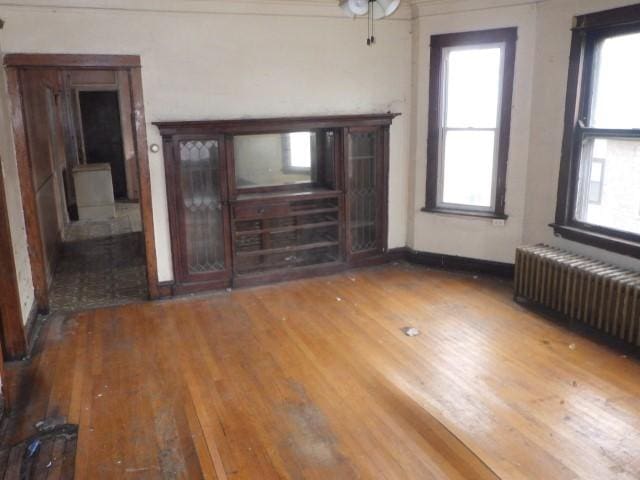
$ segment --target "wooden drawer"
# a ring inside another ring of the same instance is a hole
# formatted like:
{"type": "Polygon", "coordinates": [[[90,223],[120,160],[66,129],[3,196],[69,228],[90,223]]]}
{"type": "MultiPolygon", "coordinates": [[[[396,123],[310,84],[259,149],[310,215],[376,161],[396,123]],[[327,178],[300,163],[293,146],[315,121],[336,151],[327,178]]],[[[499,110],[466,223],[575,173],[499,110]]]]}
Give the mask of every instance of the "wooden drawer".
{"type": "Polygon", "coordinates": [[[284,204],[260,205],[236,205],[234,208],[234,217],[237,219],[252,219],[271,218],[289,215],[289,204],[283,203],[284,204]]]}

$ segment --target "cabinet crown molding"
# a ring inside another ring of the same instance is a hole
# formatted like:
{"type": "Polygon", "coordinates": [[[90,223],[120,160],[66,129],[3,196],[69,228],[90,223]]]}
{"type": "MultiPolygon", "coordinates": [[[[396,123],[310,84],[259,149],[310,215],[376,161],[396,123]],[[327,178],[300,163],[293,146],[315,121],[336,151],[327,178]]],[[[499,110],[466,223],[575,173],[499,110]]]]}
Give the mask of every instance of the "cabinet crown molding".
{"type": "Polygon", "coordinates": [[[314,129],[331,127],[335,128],[342,127],[347,127],[354,124],[370,126],[386,126],[391,125],[393,119],[402,114],[389,112],[385,113],[357,114],[353,115],[328,115],[293,117],[253,118],[247,118],[216,120],[182,121],[165,121],[153,122],[159,129],[162,136],[172,136],[179,130],[185,132],[206,130],[210,132],[223,133],[244,133],[248,132],[255,133],[292,130],[302,128],[314,129]]]}

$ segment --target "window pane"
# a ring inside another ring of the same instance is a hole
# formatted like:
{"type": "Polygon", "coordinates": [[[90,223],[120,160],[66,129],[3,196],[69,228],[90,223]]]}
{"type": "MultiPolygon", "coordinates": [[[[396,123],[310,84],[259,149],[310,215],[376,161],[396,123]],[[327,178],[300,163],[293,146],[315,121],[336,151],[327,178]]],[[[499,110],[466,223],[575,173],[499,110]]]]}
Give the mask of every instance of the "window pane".
{"type": "Polygon", "coordinates": [[[640,33],[609,38],[603,41],[599,48],[594,75],[594,84],[591,126],[598,128],[619,128],[623,129],[640,128],[640,33]]]}
{"type": "Polygon", "coordinates": [[[640,234],[640,140],[612,139],[588,139],[583,146],[583,156],[580,169],[580,181],[576,206],[576,218],[580,221],[621,231],[640,234]]]}
{"type": "Polygon", "coordinates": [[[446,203],[488,208],[492,206],[492,196],[494,157],[494,145],[495,133],[491,131],[448,131],[446,135],[445,144],[442,189],[443,187],[442,202],[446,203]]]}
{"type": "Polygon", "coordinates": [[[496,128],[497,122],[500,89],[501,53],[500,46],[490,48],[469,48],[449,50],[447,54],[446,87],[446,118],[445,125],[449,128],[496,128]]]}
{"type": "Polygon", "coordinates": [[[296,132],[289,134],[290,142],[290,166],[297,168],[305,168],[309,169],[311,166],[311,132],[296,132]]]}
{"type": "Polygon", "coordinates": [[[595,157],[592,162],[591,174],[590,177],[592,182],[601,182],[602,178],[603,168],[603,162],[601,161],[596,161],[595,157]]]}

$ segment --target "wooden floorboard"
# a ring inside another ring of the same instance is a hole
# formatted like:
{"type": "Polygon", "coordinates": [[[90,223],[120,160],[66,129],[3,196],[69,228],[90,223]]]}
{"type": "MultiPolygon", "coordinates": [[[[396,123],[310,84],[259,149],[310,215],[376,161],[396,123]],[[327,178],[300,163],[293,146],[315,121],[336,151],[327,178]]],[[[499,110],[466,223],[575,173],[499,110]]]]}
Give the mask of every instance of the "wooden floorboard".
{"type": "Polygon", "coordinates": [[[513,304],[508,283],[401,264],[347,272],[339,275],[204,296],[98,310],[53,318],[44,329],[37,355],[27,364],[8,366],[8,383],[14,406],[4,430],[4,444],[16,443],[33,434],[33,423],[47,416],[62,416],[79,427],[75,478],[346,479],[640,479],[640,364],[513,304]],[[401,329],[410,325],[421,329],[421,336],[407,337],[401,329]]]}

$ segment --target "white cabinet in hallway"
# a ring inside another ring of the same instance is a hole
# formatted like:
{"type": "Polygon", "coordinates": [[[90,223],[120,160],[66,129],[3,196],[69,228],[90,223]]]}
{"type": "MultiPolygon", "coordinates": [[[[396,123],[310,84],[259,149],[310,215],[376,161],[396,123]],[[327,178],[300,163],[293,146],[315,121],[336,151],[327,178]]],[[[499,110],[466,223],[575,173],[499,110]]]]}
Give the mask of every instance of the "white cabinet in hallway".
{"type": "Polygon", "coordinates": [[[115,204],[110,164],[105,163],[91,164],[77,166],[73,170],[73,174],[79,218],[81,220],[91,220],[110,219],[115,217],[115,204]]]}

